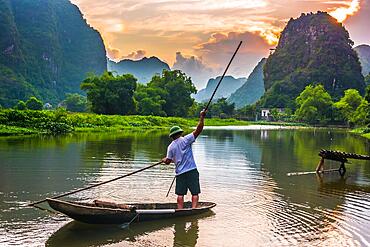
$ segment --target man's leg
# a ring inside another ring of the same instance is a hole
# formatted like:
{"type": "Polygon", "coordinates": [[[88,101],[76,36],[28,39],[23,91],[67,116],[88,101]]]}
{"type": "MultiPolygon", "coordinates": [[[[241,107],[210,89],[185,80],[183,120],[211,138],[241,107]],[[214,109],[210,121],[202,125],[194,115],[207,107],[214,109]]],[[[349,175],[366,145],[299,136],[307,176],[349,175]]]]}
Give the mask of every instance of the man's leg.
{"type": "Polygon", "coordinates": [[[192,208],[197,208],[198,207],[199,195],[192,195],[192,208]]]}
{"type": "Polygon", "coordinates": [[[184,203],[184,196],[182,195],[178,195],[177,200],[177,205],[178,209],[183,209],[184,203]]]}

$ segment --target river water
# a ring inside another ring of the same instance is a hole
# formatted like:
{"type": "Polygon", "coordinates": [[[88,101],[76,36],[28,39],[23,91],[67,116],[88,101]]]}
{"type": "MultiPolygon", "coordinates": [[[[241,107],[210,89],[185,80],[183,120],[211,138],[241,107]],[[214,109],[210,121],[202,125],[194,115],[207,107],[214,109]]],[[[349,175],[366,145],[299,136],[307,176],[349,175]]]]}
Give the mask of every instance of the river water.
{"type": "MultiPolygon", "coordinates": [[[[370,161],[354,161],[347,165],[347,174],[342,178],[336,172],[319,177],[314,174],[295,176],[286,176],[290,172],[313,171],[319,160],[318,152],[321,148],[366,154],[370,154],[370,143],[364,139],[345,132],[326,129],[287,129],[258,126],[232,128],[207,128],[193,145],[194,154],[199,169],[202,192],[200,196],[202,201],[211,201],[218,204],[211,213],[195,217],[187,217],[147,223],[132,224],[129,229],[122,229],[118,226],[93,226],[75,222],[64,216],[50,213],[25,206],[28,202],[49,197],[116,177],[144,167],[156,162],[163,156],[170,141],[166,133],[154,131],[150,132],[136,132],[77,134],[55,137],[0,138],[0,246],[190,246],[370,246],[370,161]]],[[[173,177],[174,167],[162,165],[124,179],[73,195],[66,199],[81,200],[104,198],[126,202],[176,202],[173,189],[169,197],[165,196],[173,177]]],[[[326,162],[326,168],[339,167],[336,162],[326,162]]]]}

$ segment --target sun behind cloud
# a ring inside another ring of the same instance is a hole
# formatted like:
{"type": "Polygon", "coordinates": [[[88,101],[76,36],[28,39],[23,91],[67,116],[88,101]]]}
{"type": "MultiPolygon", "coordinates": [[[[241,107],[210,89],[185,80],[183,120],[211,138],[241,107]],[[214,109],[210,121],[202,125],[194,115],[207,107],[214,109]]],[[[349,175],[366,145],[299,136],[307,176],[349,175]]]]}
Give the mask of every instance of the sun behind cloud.
{"type": "Polygon", "coordinates": [[[343,3],[347,6],[337,8],[334,10],[329,12],[329,14],[335,18],[338,22],[342,22],[345,21],[348,16],[352,16],[353,15],[358,11],[360,10],[360,1],[358,0],[352,0],[354,1],[343,3]]]}

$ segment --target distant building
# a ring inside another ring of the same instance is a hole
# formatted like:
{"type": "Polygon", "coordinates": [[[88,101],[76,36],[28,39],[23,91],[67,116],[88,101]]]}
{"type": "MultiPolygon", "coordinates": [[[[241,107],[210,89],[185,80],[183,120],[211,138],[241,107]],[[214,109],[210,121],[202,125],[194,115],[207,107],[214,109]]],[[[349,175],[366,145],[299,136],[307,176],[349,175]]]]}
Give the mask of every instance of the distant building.
{"type": "Polygon", "coordinates": [[[45,103],[43,107],[44,109],[48,110],[52,109],[52,105],[49,103],[45,103]]]}
{"type": "Polygon", "coordinates": [[[262,108],[261,111],[261,120],[272,121],[274,120],[272,114],[270,113],[274,110],[278,112],[279,113],[284,113],[285,111],[285,109],[283,108],[271,108],[273,109],[266,108],[262,108]]]}
{"type": "Polygon", "coordinates": [[[264,120],[269,120],[270,114],[270,109],[261,109],[261,119],[264,120]]]}

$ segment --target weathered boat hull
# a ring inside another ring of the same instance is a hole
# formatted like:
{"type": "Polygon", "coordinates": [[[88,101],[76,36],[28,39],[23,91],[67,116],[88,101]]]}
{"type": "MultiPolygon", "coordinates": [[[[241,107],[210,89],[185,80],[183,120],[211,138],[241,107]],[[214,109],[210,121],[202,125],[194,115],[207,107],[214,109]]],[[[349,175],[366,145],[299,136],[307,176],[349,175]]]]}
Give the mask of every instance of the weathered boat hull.
{"type": "Polygon", "coordinates": [[[200,202],[198,208],[192,210],[190,203],[185,203],[185,209],[176,209],[177,205],[174,203],[160,203],[138,204],[127,204],[135,209],[126,209],[111,207],[105,207],[97,206],[93,203],[71,202],[52,199],[46,199],[51,208],[59,212],[64,214],[77,221],[92,224],[121,224],[129,222],[135,218],[135,221],[148,221],[172,218],[176,217],[194,215],[200,214],[208,211],[217,204],[210,202],[200,202]]]}

